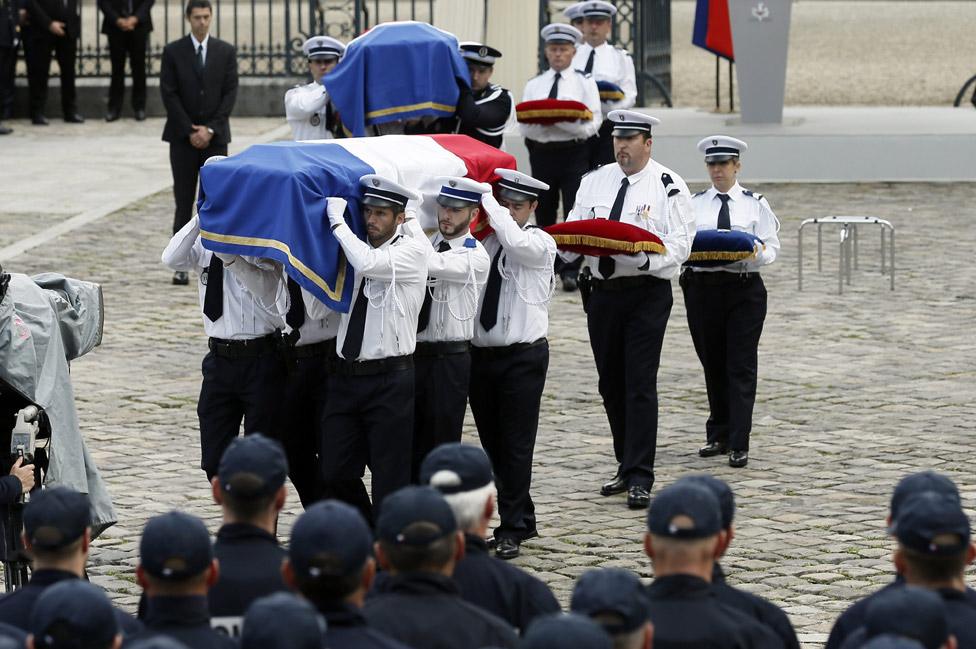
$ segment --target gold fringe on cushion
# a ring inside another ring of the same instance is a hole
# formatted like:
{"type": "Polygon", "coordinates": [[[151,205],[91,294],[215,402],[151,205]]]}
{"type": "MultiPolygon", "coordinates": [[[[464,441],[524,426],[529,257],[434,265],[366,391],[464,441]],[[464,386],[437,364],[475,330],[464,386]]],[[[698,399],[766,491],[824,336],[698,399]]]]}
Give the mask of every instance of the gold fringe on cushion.
{"type": "Polygon", "coordinates": [[[618,101],[624,99],[626,95],[621,91],[617,91],[609,90],[607,91],[600,91],[600,97],[601,101],[618,101]]]}
{"type": "Polygon", "coordinates": [[[559,117],[572,119],[591,120],[593,116],[591,111],[587,110],[583,111],[572,109],[546,109],[542,110],[537,110],[517,111],[517,121],[521,122],[534,119],[559,117]]]}
{"type": "MultiPolygon", "coordinates": [[[[688,261],[727,261],[731,262],[742,261],[755,258],[757,253],[754,249],[750,251],[739,251],[735,252],[719,251],[706,251],[692,252],[689,256],[688,261]]],[[[765,250],[765,244],[763,244],[761,249],[765,250]]]]}
{"type": "Polygon", "coordinates": [[[558,247],[573,246],[586,246],[597,247],[621,252],[627,254],[633,254],[640,252],[662,254],[666,251],[662,244],[651,241],[628,242],[590,235],[570,234],[551,234],[558,247]]]}

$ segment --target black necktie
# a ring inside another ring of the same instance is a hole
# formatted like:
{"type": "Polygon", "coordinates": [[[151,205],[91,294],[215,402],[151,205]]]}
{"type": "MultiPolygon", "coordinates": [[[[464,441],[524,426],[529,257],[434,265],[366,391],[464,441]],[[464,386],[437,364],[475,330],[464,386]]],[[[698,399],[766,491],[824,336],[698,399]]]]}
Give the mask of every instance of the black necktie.
{"type": "Polygon", "coordinates": [[[550,99],[558,99],[558,86],[561,75],[558,71],[555,75],[554,80],[549,92],[548,97],[550,99]]]}
{"type": "Polygon", "coordinates": [[[202,72],[204,68],[203,45],[201,44],[197,46],[197,47],[195,64],[198,72],[202,72]]]}
{"type": "Polygon", "coordinates": [[[589,53],[587,61],[584,68],[584,72],[588,74],[592,73],[594,62],[595,53],[595,49],[591,49],[590,53],[589,53]]]}
{"type": "Polygon", "coordinates": [[[305,322],[306,317],[305,306],[300,285],[290,277],[287,278],[287,286],[290,299],[290,305],[285,319],[286,323],[293,331],[297,331],[305,322]]]}
{"type": "Polygon", "coordinates": [[[363,278],[350,318],[342,348],[343,358],[348,361],[356,361],[360,354],[363,340],[368,302],[365,292],[366,278],[363,278]]]}
{"type": "Polygon", "coordinates": [[[208,267],[206,288],[204,300],[203,313],[211,322],[215,322],[222,316],[223,306],[223,263],[216,255],[212,255],[212,257],[208,267]]]}
{"type": "Polygon", "coordinates": [[[489,331],[497,324],[501,284],[502,280],[499,269],[500,258],[503,248],[499,248],[492,260],[489,275],[487,281],[483,303],[479,320],[485,331],[489,331]]]}
{"type": "MultiPolygon", "coordinates": [[[[432,306],[432,295],[428,287],[425,291],[425,297],[419,315],[418,320],[417,333],[424,331],[429,326],[430,314],[432,306]]],[[[437,250],[438,254],[450,250],[450,245],[446,240],[439,243],[437,250]]]]}
{"type": "Polygon", "coordinates": [[[731,198],[726,194],[719,193],[717,196],[721,200],[722,204],[720,208],[717,220],[717,229],[724,230],[731,230],[730,213],[728,202],[731,198]]]}
{"type": "MultiPolygon", "coordinates": [[[[622,213],[623,205],[629,184],[628,178],[624,176],[609,215],[608,220],[619,221],[622,213]]],[[[598,268],[603,279],[609,279],[615,273],[615,261],[609,256],[604,256],[599,259],[598,268]]]]}

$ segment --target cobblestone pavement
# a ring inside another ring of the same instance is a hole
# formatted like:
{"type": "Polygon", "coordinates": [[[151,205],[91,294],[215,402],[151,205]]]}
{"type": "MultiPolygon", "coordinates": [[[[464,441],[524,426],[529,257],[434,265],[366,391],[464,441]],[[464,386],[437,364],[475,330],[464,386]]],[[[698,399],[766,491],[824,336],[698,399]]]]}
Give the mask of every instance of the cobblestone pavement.
{"type": "MultiPolygon", "coordinates": [[[[688,472],[710,471],[732,483],[738,500],[737,538],[725,562],[731,581],[784,606],[808,647],[821,643],[839,611],[890,578],[890,542],[882,529],[890,490],[902,474],[929,467],[956,478],[970,507],[976,497],[972,468],[976,337],[972,336],[976,279],[969,256],[976,243],[971,223],[975,185],[842,185],[772,185],[753,188],[766,193],[782,221],[783,257],[766,274],[770,307],[760,351],[760,377],[751,462],[747,469],[732,470],[720,458],[698,459],[706,410],[703,379],[687,330],[681,296],[677,290],[659,376],[661,411],[656,490],[688,472]],[[836,295],[836,234],[825,235],[824,272],[815,273],[813,246],[808,247],[804,292],[796,288],[796,228],[800,218],[846,212],[890,217],[898,229],[898,272],[894,293],[879,274],[876,233],[862,230],[861,267],[844,296],[836,295]]],[[[82,425],[118,508],[120,521],[93,544],[91,577],[125,607],[135,608],[139,531],[146,518],[176,507],[203,516],[215,530],[219,517],[199,468],[195,406],[205,345],[194,288],[173,287],[159,259],[171,218],[171,194],[162,192],[4,264],[22,273],[53,270],[103,283],[107,303],[103,346],[72,365],[82,425]]],[[[575,577],[592,566],[624,566],[650,578],[648,562],[641,553],[643,514],[626,510],[623,497],[601,498],[597,488],[613,471],[611,443],[596,387],[595,373],[577,295],[559,293],[552,304],[551,361],[536,452],[534,489],[542,537],[527,543],[518,564],[540,574],[566,603],[575,577]]],[[[280,524],[285,539],[297,510],[294,496],[280,524]]],[[[13,218],[0,215],[0,230],[6,231],[13,218]]],[[[466,436],[475,441],[469,417],[466,436]]]]}

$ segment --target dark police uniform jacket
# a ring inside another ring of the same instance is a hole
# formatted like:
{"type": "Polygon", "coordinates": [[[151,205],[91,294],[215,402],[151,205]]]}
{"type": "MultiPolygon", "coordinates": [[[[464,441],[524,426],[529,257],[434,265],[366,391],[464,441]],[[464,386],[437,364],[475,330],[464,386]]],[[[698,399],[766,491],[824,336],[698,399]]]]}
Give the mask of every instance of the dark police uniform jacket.
{"type": "Polygon", "coordinates": [[[458,133],[470,136],[497,148],[502,144],[504,132],[512,112],[513,100],[509,91],[495,84],[490,84],[480,91],[474,92],[466,86],[462,86],[455,114],[459,120],[458,133]]]}
{"type": "Polygon", "coordinates": [[[655,579],[647,590],[651,620],[654,626],[654,649],[705,647],[712,649],[769,649],[782,647],[782,642],[774,633],[742,612],[720,602],[710,584],[701,578],[689,575],[673,575],[655,579]]]}
{"type": "Polygon", "coordinates": [[[239,523],[223,525],[218,531],[214,546],[214,556],[218,559],[220,568],[219,579],[208,593],[209,609],[211,617],[226,617],[243,616],[246,610],[254,600],[276,592],[289,590],[281,577],[281,565],[288,553],[280,547],[275,536],[253,525],[239,523]]]}
{"type": "Polygon", "coordinates": [[[134,635],[125,642],[124,647],[137,640],[162,636],[170,637],[183,643],[190,649],[237,649],[237,643],[229,637],[212,629],[207,604],[207,598],[203,596],[189,596],[185,597],[156,597],[148,598],[146,615],[143,620],[145,624],[145,630],[134,635]]]}
{"type": "Polygon", "coordinates": [[[206,126],[214,130],[211,145],[228,144],[231,140],[229,117],[235,103],[238,85],[238,75],[236,53],[233,45],[209,35],[203,74],[196,70],[196,54],[190,34],[166,45],[163,52],[160,71],[160,90],[167,114],[162,139],[167,142],[186,140],[192,133],[192,124],[206,126]]]}
{"type": "MultiPolygon", "coordinates": [[[[38,598],[47,587],[65,580],[78,579],[77,575],[68,571],[47,569],[34,571],[27,585],[0,598],[0,621],[28,632],[31,613],[38,598]]],[[[122,634],[127,637],[137,633],[143,629],[143,625],[129,614],[115,607],[115,613],[122,634]]]]}
{"type": "Polygon", "coordinates": [[[479,649],[483,647],[516,648],[518,641],[515,632],[506,622],[462,599],[455,583],[450,577],[432,573],[405,573],[386,580],[366,603],[363,613],[370,626],[417,649],[479,649]]]}
{"type": "Polygon", "coordinates": [[[800,647],[795,631],[785,612],[773,603],[749,592],[735,588],[727,584],[724,572],[720,564],[716,563],[713,570],[712,587],[719,601],[741,611],[770,629],[781,639],[785,648],[790,649],[799,649],[800,647]]]}
{"type": "Polygon", "coordinates": [[[375,629],[369,627],[366,620],[358,609],[351,605],[343,602],[333,603],[314,602],[316,606],[327,622],[324,646],[330,649],[411,649],[408,646],[375,629]]]}

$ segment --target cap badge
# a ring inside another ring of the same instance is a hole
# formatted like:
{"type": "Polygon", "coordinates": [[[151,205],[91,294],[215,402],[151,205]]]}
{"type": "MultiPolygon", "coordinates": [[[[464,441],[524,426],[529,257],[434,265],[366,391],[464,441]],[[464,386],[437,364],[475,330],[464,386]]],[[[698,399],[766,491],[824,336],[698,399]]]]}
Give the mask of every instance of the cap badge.
{"type": "Polygon", "coordinates": [[[712,139],[712,143],[713,145],[717,145],[718,144],[718,140],[716,139],[712,139]]]}
{"type": "Polygon", "coordinates": [[[449,185],[453,188],[457,186],[457,181],[453,180],[449,180],[449,185]]]}
{"type": "Polygon", "coordinates": [[[375,178],[371,181],[374,187],[379,187],[380,183],[379,179],[375,179],[375,178]]]}
{"type": "Polygon", "coordinates": [[[478,55],[482,57],[487,57],[488,53],[488,50],[486,46],[482,46],[478,51],[478,55]]]}

